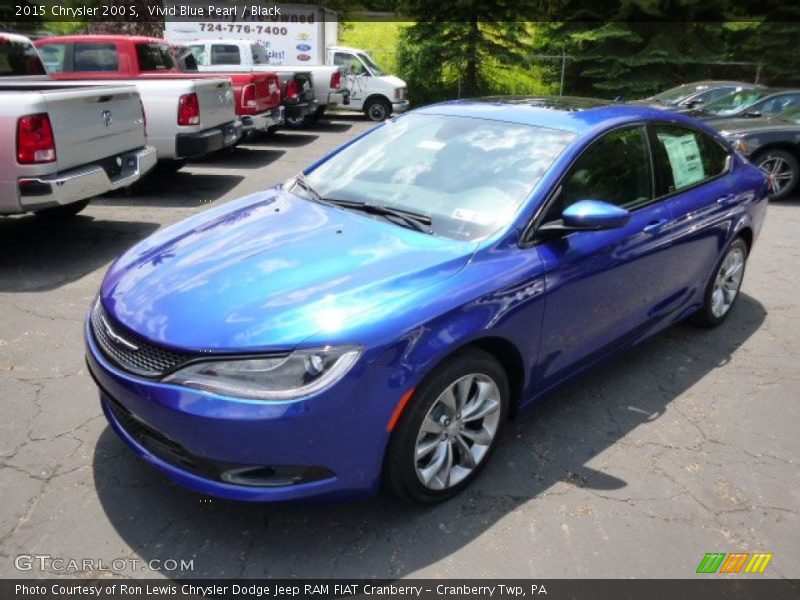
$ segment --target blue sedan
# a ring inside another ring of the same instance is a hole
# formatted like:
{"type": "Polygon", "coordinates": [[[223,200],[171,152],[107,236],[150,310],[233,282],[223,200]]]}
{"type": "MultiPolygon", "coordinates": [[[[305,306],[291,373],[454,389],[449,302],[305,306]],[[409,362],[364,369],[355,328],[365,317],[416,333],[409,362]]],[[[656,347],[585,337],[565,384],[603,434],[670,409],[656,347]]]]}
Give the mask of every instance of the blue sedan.
{"type": "Polygon", "coordinates": [[[239,500],[272,501],[314,496],[351,497],[375,492],[382,484],[405,498],[428,504],[448,499],[466,487],[489,461],[510,415],[530,406],[558,386],[687,317],[704,326],[720,325],[735,306],[747,259],[764,220],[769,186],[763,174],[731,149],[717,133],[691,118],[637,106],[554,103],[551,108],[495,99],[438,104],[392,119],[346,144],[282,184],[206,211],[156,233],[130,249],[111,266],[86,321],[87,365],[100,388],[101,405],[113,429],[140,456],[179,483],[202,493],[239,500]]]}

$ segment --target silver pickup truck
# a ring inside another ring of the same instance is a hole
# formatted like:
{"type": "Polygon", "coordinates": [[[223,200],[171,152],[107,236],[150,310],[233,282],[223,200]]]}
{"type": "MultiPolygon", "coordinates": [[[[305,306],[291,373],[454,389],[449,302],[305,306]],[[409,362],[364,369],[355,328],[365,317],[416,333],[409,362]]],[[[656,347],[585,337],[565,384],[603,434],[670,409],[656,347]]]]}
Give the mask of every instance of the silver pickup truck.
{"type": "Polygon", "coordinates": [[[138,93],[133,86],[111,85],[100,87],[48,80],[41,62],[31,42],[23,36],[0,33],[0,139],[5,140],[0,146],[0,215],[30,212],[52,217],[71,216],[81,211],[92,197],[133,184],[156,163],[156,149],[146,144],[143,110],[138,93]]]}
{"type": "Polygon", "coordinates": [[[179,70],[176,66],[168,45],[163,40],[138,36],[108,35],[75,35],[39,39],[36,44],[52,79],[60,81],[83,81],[97,85],[111,83],[135,85],[142,99],[147,120],[148,142],[156,147],[162,166],[180,167],[186,158],[204,155],[234,145],[242,135],[242,124],[235,114],[234,95],[229,78],[209,79],[193,79],[179,70]]]}

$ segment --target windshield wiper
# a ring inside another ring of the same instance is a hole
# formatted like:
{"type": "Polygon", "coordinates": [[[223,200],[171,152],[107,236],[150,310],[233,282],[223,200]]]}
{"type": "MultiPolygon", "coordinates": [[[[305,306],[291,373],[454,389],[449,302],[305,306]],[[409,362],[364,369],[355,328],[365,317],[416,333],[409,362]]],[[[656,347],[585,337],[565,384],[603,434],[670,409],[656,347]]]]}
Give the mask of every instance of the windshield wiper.
{"type": "Polygon", "coordinates": [[[403,225],[421,232],[430,234],[434,231],[429,227],[433,224],[430,216],[420,213],[394,208],[384,205],[353,201],[348,200],[328,199],[323,199],[324,202],[338,206],[342,208],[359,211],[375,215],[397,219],[403,225]]]}
{"type": "Polygon", "coordinates": [[[291,187],[298,186],[304,190],[310,197],[314,201],[324,204],[330,204],[308,183],[303,172],[301,172],[295,176],[291,187]]]}

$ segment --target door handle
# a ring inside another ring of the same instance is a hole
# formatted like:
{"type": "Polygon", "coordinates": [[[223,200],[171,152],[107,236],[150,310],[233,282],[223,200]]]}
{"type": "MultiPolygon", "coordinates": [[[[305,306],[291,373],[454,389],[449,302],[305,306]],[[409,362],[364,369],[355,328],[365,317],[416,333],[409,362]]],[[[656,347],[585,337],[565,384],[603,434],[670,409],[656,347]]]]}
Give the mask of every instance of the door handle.
{"type": "Polygon", "coordinates": [[[650,223],[644,227],[643,232],[648,234],[657,233],[668,223],[669,219],[663,218],[664,219],[659,219],[650,223]]]}
{"type": "Polygon", "coordinates": [[[725,206],[734,202],[738,197],[734,194],[727,194],[720,197],[715,201],[719,205],[725,206]]]}

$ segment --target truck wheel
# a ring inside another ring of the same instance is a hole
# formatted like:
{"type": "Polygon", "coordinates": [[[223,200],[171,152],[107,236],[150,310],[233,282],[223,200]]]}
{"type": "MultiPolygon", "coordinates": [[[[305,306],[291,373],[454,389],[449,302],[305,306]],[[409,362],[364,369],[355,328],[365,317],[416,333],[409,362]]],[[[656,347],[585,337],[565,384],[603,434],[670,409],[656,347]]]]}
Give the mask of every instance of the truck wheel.
{"type": "Polygon", "coordinates": [[[34,212],[35,215],[41,218],[54,220],[68,218],[75,216],[83,210],[90,204],[90,199],[79,201],[68,204],[42,209],[34,212]]]}
{"type": "Polygon", "coordinates": [[[370,101],[365,108],[365,114],[371,121],[380,122],[386,120],[391,115],[392,109],[391,104],[386,100],[381,98],[377,98],[370,101]]]}
{"type": "Polygon", "coordinates": [[[326,109],[326,107],[325,106],[321,106],[316,109],[316,110],[313,116],[313,121],[315,122],[320,119],[324,117],[326,109]]]}
{"type": "Polygon", "coordinates": [[[306,126],[310,123],[310,119],[308,116],[296,117],[287,117],[285,120],[285,124],[290,128],[294,129],[298,129],[302,128],[306,126]]]}
{"type": "Polygon", "coordinates": [[[800,167],[796,158],[790,153],[784,150],[776,149],[768,149],[754,156],[751,162],[764,172],[771,180],[772,190],[770,198],[775,200],[782,199],[792,192],[797,185],[800,178],[800,167]]]}

